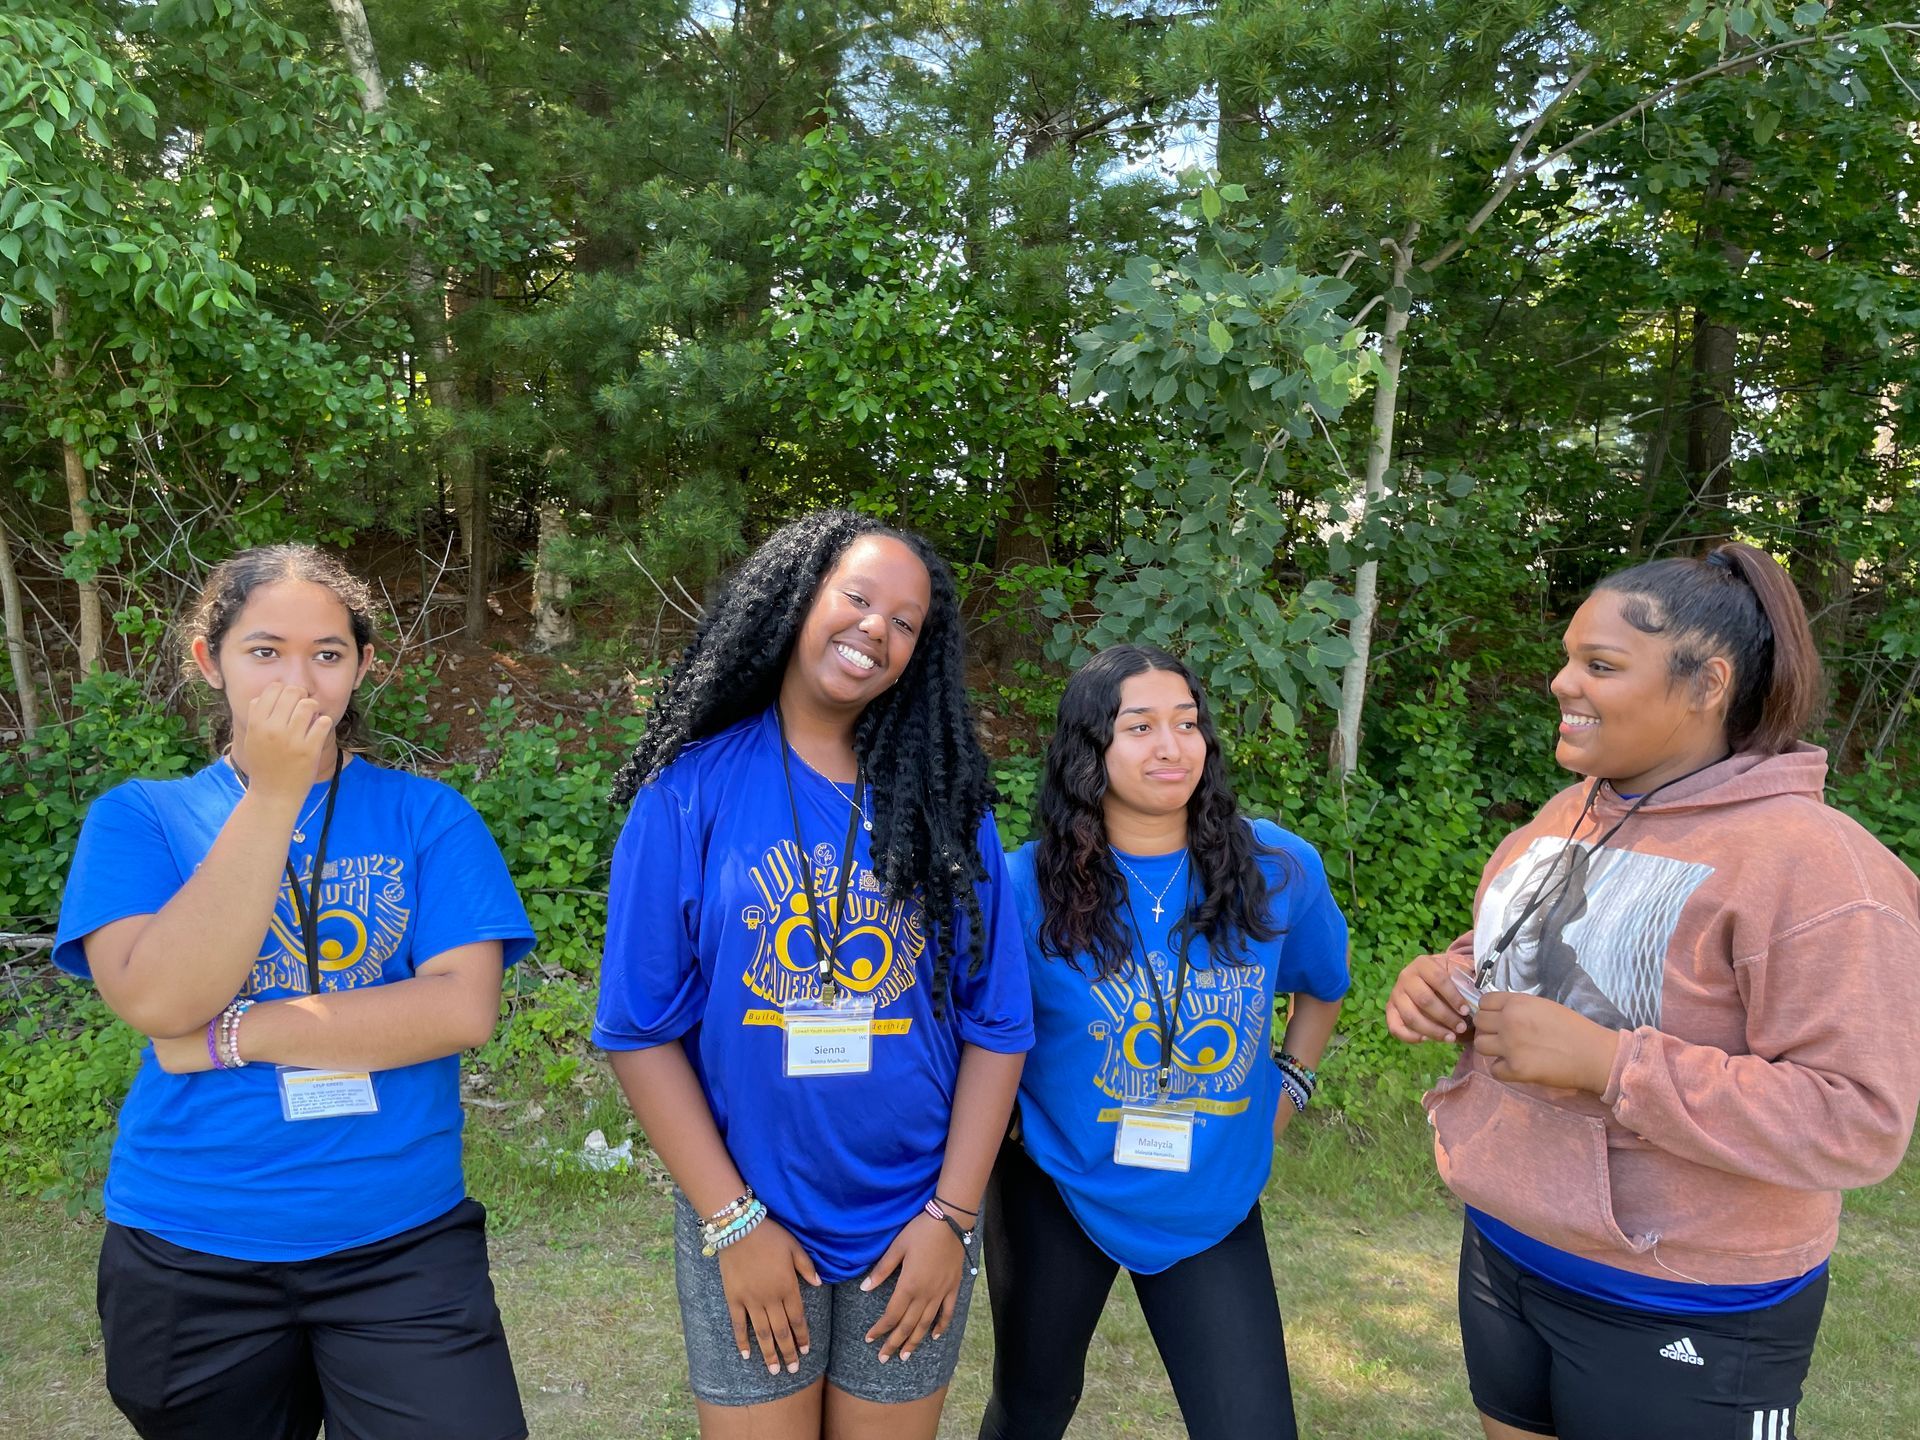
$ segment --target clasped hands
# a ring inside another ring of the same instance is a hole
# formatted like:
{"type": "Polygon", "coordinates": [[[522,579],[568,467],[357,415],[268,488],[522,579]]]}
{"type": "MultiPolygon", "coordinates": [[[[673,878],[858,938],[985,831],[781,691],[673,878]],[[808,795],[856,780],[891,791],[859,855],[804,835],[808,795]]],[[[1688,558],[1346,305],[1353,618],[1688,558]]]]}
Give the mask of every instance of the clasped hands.
{"type": "MultiPolygon", "coordinates": [[[[719,1255],[722,1282],[728,1301],[736,1344],[743,1359],[750,1357],[748,1327],[758,1336],[769,1373],[798,1371],[800,1357],[810,1351],[810,1337],[799,1283],[822,1284],[813,1262],[790,1232],[770,1218],[719,1255]]],[[[926,1338],[942,1339],[952,1321],[969,1255],[945,1223],[922,1213],[905,1225],[863,1281],[862,1289],[876,1289],[897,1271],[899,1276],[884,1312],[862,1339],[880,1345],[879,1360],[909,1359],[926,1338]]]]}
{"type": "Polygon", "coordinates": [[[1536,995],[1498,991],[1484,994],[1476,1013],[1454,987],[1453,975],[1471,978],[1471,970],[1457,957],[1441,955],[1420,956],[1402,970],[1388,999],[1385,1016],[1390,1033],[1409,1044],[1432,1040],[1474,1044],[1495,1079],[1604,1093],[1609,1083],[1621,1032],[1599,1024],[1558,1003],[1536,995]]]}

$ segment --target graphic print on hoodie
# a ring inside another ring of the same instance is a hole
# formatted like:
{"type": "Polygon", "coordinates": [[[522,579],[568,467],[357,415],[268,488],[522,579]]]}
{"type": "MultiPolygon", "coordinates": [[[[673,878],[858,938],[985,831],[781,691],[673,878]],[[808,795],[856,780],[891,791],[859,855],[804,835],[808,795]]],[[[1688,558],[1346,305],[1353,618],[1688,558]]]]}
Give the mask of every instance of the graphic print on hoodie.
{"type": "Polygon", "coordinates": [[[1500,956],[1492,976],[1493,989],[1540,995],[1612,1029],[1660,1026],[1665,960],[1687,901],[1714,872],[1712,865],[1608,847],[1595,853],[1591,842],[1541,836],[1489,884],[1475,930],[1474,951],[1487,955],[1536,896],[1544,897],[1500,956]]]}

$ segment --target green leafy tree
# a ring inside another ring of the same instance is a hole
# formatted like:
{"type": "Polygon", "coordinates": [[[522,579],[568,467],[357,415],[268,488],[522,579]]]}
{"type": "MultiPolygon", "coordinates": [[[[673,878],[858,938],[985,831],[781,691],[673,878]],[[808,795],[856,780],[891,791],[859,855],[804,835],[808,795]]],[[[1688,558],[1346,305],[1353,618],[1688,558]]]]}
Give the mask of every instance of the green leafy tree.
{"type": "MultiPolygon", "coordinates": [[[[50,4],[0,9],[0,89],[16,122],[0,130],[0,406],[6,416],[0,440],[22,480],[23,534],[38,534],[38,508],[52,493],[41,457],[58,454],[70,524],[61,566],[81,590],[79,646],[82,671],[102,662],[101,578],[136,557],[127,548],[146,523],[160,531],[161,547],[143,552],[147,571],[183,584],[195,566],[175,545],[214,545],[271,534],[293,500],[310,501],[320,517],[340,480],[363,469],[407,421],[393,361],[401,337],[393,318],[324,265],[293,275],[275,263],[275,238],[331,226],[395,243],[412,226],[432,245],[471,243],[499,255],[514,246],[506,225],[475,228],[473,214],[512,208],[478,173],[438,167],[394,120],[368,121],[351,78],[311,58],[307,41],[243,0],[176,0],[159,6],[50,4]]],[[[134,592],[122,587],[121,632],[152,637],[134,592]]]]}

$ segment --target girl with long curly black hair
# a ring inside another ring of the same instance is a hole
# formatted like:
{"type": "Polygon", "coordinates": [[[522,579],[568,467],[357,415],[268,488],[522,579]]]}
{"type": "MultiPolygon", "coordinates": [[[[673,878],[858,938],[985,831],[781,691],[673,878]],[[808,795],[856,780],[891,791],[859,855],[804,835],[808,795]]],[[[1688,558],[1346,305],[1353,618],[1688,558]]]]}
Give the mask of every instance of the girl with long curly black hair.
{"type": "Polygon", "coordinates": [[[1239,814],[1202,687],[1190,669],[1161,649],[1119,644],[1094,656],[1067,685],[1040,795],[1040,835],[1008,863],[1027,943],[1037,1038],[1019,1087],[1019,1133],[1004,1144],[989,1192],[987,1226],[995,1341],[994,1392],[980,1431],[983,1440],[1058,1440],[1079,1402],[1087,1349],[1118,1267],[1129,1269],[1191,1437],[1216,1440],[1295,1435],[1284,1338],[1259,1207],[1278,1134],[1309,1098],[1348,983],[1346,928],[1314,849],[1276,824],[1239,814]],[[1291,1012],[1281,1044],[1270,1052],[1276,995],[1291,994],[1291,1012]]]}
{"type": "Polygon", "coordinates": [[[702,1436],[933,1436],[972,1294],[974,1219],[1033,1032],[1023,952],[991,810],[992,788],[966,697],[962,622],[951,573],[923,540],[845,511],[819,511],[780,528],[727,581],[657,699],[647,731],[615,782],[615,799],[633,804],[615,854],[595,1042],[606,1048],[638,1119],[677,1183],[676,1274],[702,1436]]]}

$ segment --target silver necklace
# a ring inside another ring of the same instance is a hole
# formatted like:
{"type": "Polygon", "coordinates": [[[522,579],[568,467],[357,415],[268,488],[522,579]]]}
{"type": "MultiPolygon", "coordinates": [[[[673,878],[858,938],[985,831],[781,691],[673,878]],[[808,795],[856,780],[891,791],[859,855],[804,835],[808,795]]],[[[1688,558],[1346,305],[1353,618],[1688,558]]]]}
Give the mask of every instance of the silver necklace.
{"type": "Polygon", "coordinates": [[[1152,911],[1156,924],[1161,920],[1164,909],[1163,902],[1165,897],[1184,871],[1190,851],[1183,851],[1180,861],[1164,887],[1157,893],[1121,857],[1118,851],[1109,846],[1115,860],[1140,887],[1144,892],[1154,896],[1152,911]]]}
{"type": "MultiPolygon", "coordinates": [[[[839,783],[827,776],[795,748],[792,752],[801,759],[803,766],[830,785],[851,807],[855,804],[855,797],[839,783]]],[[[871,832],[873,828],[872,819],[865,806],[861,806],[861,828],[866,832],[871,832]]]]}
{"type": "MultiPolygon", "coordinates": [[[[326,795],[324,788],[322,795],[296,824],[291,835],[291,840],[296,844],[305,842],[304,828],[325,803],[326,795]]],[[[230,756],[226,756],[227,762],[243,796],[247,792],[248,784],[233,765],[230,756]]]]}

